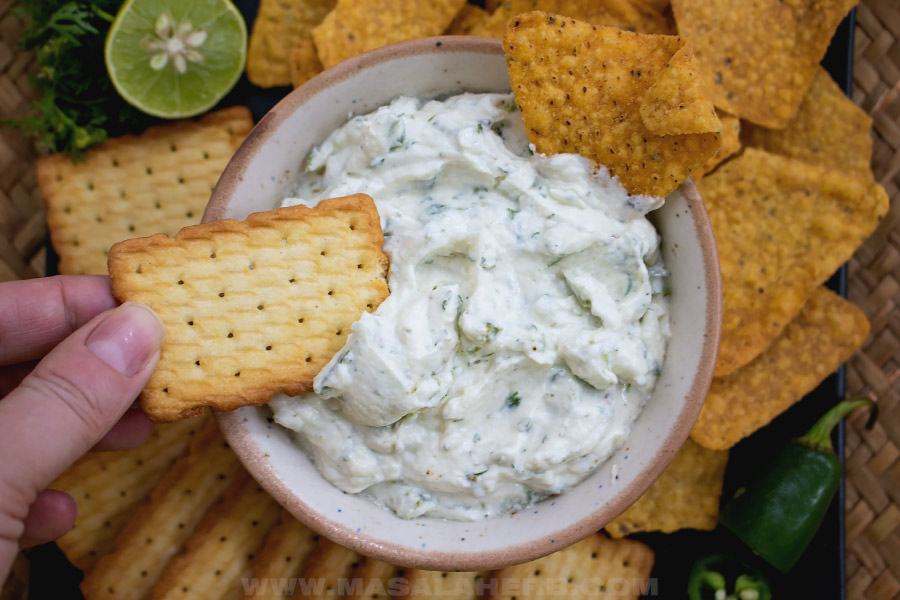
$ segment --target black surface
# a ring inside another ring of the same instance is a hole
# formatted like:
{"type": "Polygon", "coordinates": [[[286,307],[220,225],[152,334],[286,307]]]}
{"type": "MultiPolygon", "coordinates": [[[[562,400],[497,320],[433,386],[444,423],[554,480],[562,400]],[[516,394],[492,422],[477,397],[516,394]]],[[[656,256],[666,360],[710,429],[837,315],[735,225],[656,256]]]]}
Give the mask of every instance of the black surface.
{"type": "MultiPolygon", "coordinates": [[[[844,487],[843,482],[819,532],[804,556],[790,574],[782,574],[756,557],[729,532],[721,527],[712,532],[685,530],[671,534],[647,533],[631,536],[649,544],[657,554],[646,597],[685,598],[688,573],[695,559],[709,552],[721,552],[742,557],[763,572],[771,583],[775,600],[786,598],[815,598],[819,600],[845,600],[844,487]]],[[[784,444],[803,433],[829,408],[844,396],[844,371],[843,367],[805,398],[771,423],[734,447],[731,451],[722,498],[729,498],[739,481],[761,465],[784,444]]],[[[83,575],[70,564],[54,543],[30,549],[29,554],[32,562],[30,599],[35,600],[50,598],[83,598],[78,587],[83,575]]],[[[855,8],[838,28],[822,64],[849,96],[851,90],[855,8]]],[[[261,89],[254,86],[244,77],[219,106],[248,105],[256,122],[288,92],[290,88],[261,89]]],[[[846,297],[847,271],[844,265],[828,283],[829,287],[846,297]]],[[[249,31],[259,0],[237,0],[236,4],[244,14],[249,31]]],[[[840,422],[835,435],[835,449],[843,462],[844,450],[844,423],[840,422]]],[[[57,258],[48,239],[47,248],[47,275],[57,274],[57,258]]]]}

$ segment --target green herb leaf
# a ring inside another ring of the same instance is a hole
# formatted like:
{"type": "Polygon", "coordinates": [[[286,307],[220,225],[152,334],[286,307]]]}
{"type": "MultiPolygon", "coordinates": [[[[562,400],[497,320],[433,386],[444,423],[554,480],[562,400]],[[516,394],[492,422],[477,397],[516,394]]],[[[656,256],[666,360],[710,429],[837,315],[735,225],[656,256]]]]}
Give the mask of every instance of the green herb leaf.
{"type": "Polygon", "coordinates": [[[14,10],[26,23],[19,45],[21,50],[35,50],[38,69],[31,82],[40,94],[40,98],[31,103],[29,111],[20,118],[3,120],[2,125],[15,127],[34,140],[39,147],[55,152],[68,152],[76,159],[88,148],[110,137],[142,129],[154,121],[124,101],[115,90],[107,74],[104,59],[104,46],[106,34],[121,5],[122,0],[19,0],[14,10]]]}

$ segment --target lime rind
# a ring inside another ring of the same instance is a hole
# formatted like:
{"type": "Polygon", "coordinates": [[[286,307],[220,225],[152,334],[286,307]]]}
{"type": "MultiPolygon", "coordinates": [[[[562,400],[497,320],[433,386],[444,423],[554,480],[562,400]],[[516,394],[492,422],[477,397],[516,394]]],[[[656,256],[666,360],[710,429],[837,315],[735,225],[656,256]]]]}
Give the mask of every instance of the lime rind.
{"type": "Polygon", "coordinates": [[[105,50],[105,58],[111,81],[122,97],[140,110],[157,117],[174,119],[194,116],[210,109],[236,84],[243,72],[246,55],[247,32],[243,19],[236,7],[228,0],[128,0],[122,7],[108,34],[105,50]],[[196,53],[185,58],[193,49],[188,42],[202,40],[196,47],[196,53]],[[168,20],[169,27],[160,29],[160,14],[168,20]],[[180,66],[171,57],[183,54],[180,66]],[[154,68],[150,63],[156,59],[157,64],[164,62],[162,68],[154,68]],[[176,66],[184,67],[184,72],[180,74],[176,66]],[[166,56],[164,61],[159,60],[161,54],[166,56]]]}

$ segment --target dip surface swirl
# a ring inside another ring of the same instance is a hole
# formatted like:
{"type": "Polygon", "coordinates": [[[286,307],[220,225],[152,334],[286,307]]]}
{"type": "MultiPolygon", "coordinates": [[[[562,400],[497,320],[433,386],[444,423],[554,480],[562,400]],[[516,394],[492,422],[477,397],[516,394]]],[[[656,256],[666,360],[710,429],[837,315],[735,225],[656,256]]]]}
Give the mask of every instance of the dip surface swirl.
{"type": "Polygon", "coordinates": [[[661,199],[629,195],[605,170],[574,154],[543,156],[532,153],[512,94],[462,94],[439,102],[402,97],[366,116],[355,116],[310,153],[296,195],[282,203],[315,205],[321,199],[363,192],[373,197],[379,210],[390,264],[390,295],[376,311],[356,321],[345,346],[317,376],[313,395],[275,397],[270,404],[278,423],[293,430],[325,478],[345,492],[366,494],[406,519],[424,515],[471,521],[507,513],[576,485],[624,443],[661,370],[669,333],[665,271],[659,257],[659,236],[644,214],[661,203],[661,199]]]}

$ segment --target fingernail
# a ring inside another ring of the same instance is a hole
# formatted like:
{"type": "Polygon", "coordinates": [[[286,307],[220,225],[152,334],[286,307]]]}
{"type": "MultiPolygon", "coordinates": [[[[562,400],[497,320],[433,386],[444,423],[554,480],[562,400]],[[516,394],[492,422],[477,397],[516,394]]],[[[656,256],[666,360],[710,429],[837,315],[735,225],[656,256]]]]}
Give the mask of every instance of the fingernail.
{"type": "Polygon", "coordinates": [[[108,313],[105,319],[91,334],[86,343],[87,348],[96,356],[112,368],[129,377],[137,373],[157,351],[160,347],[165,334],[164,327],[159,317],[148,306],[138,303],[126,303],[108,313]]]}

